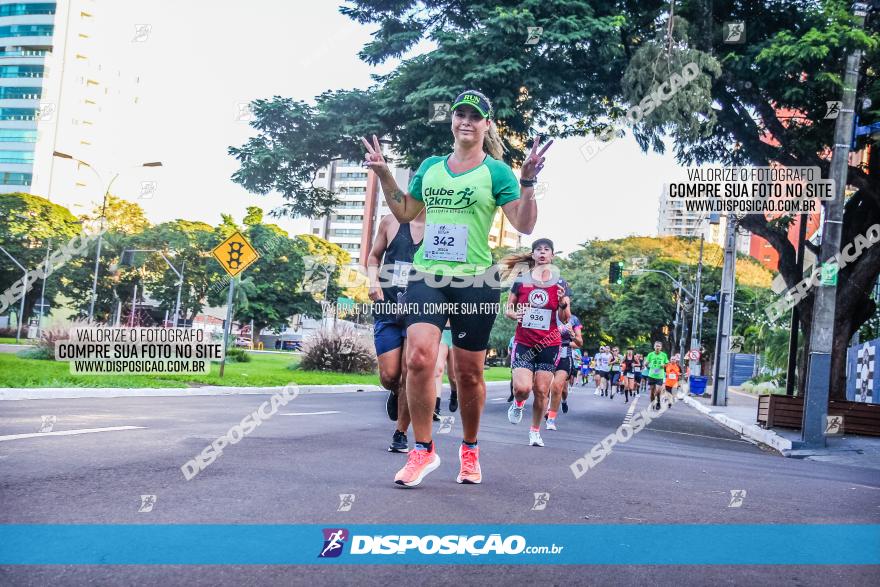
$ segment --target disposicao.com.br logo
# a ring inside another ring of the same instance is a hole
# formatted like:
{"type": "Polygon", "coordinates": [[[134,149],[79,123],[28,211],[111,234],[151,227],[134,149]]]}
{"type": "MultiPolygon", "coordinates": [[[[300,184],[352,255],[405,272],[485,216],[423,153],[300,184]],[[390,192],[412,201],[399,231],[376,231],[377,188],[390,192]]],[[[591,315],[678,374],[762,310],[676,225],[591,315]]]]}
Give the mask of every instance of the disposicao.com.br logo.
{"type": "Polygon", "coordinates": [[[350,535],[347,529],[324,529],[323,546],[319,558],[337,557],[342,553],[344,542],[350,538],[349,555],[405,555],[409,553],[427,555],[469,555],[473,556],[488,555],[551,554],[560,554],[564,547],[553,544],[549,546],[528,546],[524,537],[520,535],[511,535],[504,537],[500,534],[495,533],[488,535],[396,535],[350,535]]]}

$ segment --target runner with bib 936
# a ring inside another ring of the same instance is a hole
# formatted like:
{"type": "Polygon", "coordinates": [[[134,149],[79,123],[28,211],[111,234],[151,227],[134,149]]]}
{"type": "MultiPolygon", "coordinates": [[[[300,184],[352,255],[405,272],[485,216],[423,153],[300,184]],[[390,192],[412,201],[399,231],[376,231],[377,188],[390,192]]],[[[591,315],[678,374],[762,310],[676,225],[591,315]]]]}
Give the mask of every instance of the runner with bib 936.
{"type": "Polygon", "coordinates": [[[481,483],[482,477],[479,462],[478,434],[485,398],[484,365],[489,336],[497,314],[491,306],[500,302],[499,268],[493,266],[488,237],[497,207],[501,207],[515,230],[530,235],[538,218],[533,186],[545,160],[544,156],[552,141],[540,148],[536,139],[522,166],[520,181],[502,159],[503,147],[496,130],[491,102],[479,91],[467,90],[458,96],[452,106],[451,131],[455,142],[451,154],[428,157],[417,169],[406,192],[399,187],[384,158],[376,135],[371,142],[361,138],[367,150],[365,165],[378,175],[389,209],[401,223],[409,222],[424,208],[426,212],[425,237],[413,260],[414,273],[406,295],[407,308],[413,310],[407,317],[407,378],[406,391],[415,439],[414,449],[409,452],[407,465],[395,475],[395,483],[409,487],[420,485],[423,478],[441,464],[432,440],[432,418],[435,402],[434,371],[442,329],[450,321],[463,437],[459,450],[460,469],[457,483],[481,483]],[[454,303],[471,305],[480,311],[463,313],[431,313],[427,308],[454,303]]]}

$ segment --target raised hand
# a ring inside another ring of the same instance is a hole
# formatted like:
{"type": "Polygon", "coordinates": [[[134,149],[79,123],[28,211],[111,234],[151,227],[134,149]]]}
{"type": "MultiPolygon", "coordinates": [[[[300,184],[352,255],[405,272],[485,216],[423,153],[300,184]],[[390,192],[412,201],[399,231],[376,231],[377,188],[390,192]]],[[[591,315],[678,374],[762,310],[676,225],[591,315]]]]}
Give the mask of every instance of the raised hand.
{"type": "Polygon", "coordinates": [[[546,152],[553,143],[553,139],[548,142],[539,150],[540,138],[535,138],[529,154],[523,164],[521,171],[521,179],[534,179],[544,166],[546,152]]]}
{"type": "Polygon", "coordinates": [[[388,166],[385,160],[378,140],[376,135],[372,135],[372,144],[365,138],[361,136],[361,140],[366,148],[367,152],[363,165],[378,173],[382,171],[388,170],[388,166]]]}

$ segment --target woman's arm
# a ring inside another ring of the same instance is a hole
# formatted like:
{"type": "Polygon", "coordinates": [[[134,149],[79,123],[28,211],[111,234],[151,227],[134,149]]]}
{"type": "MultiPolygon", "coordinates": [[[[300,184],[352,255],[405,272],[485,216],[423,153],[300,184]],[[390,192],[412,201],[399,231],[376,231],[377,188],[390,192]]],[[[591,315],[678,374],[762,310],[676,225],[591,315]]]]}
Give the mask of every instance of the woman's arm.
{"type": "Polygon", "coordinates": [[[408,223],[416,217],[424,206],[423,203],[400,189],[383,156],[377,137],[373,135],[373,142],[372,146],[363,136],[361,139],[367,150],[366,158],[364,165],[375,172],[380,181],[385,199],[391,212],[400,223],[408,223]]]}

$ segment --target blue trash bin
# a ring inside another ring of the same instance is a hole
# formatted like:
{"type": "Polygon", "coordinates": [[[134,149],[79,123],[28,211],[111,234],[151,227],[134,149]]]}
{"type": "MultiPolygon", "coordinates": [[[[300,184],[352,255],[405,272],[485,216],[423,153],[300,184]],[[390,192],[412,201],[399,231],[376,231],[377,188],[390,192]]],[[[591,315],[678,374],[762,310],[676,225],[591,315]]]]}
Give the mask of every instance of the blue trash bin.
{"type": "Polygon", "coordinates": [[[691,376],[689,384],[689,392],[694,395],[703,395],[705,391],[708,379],[708,377],[702,376],[691,376]]]}

